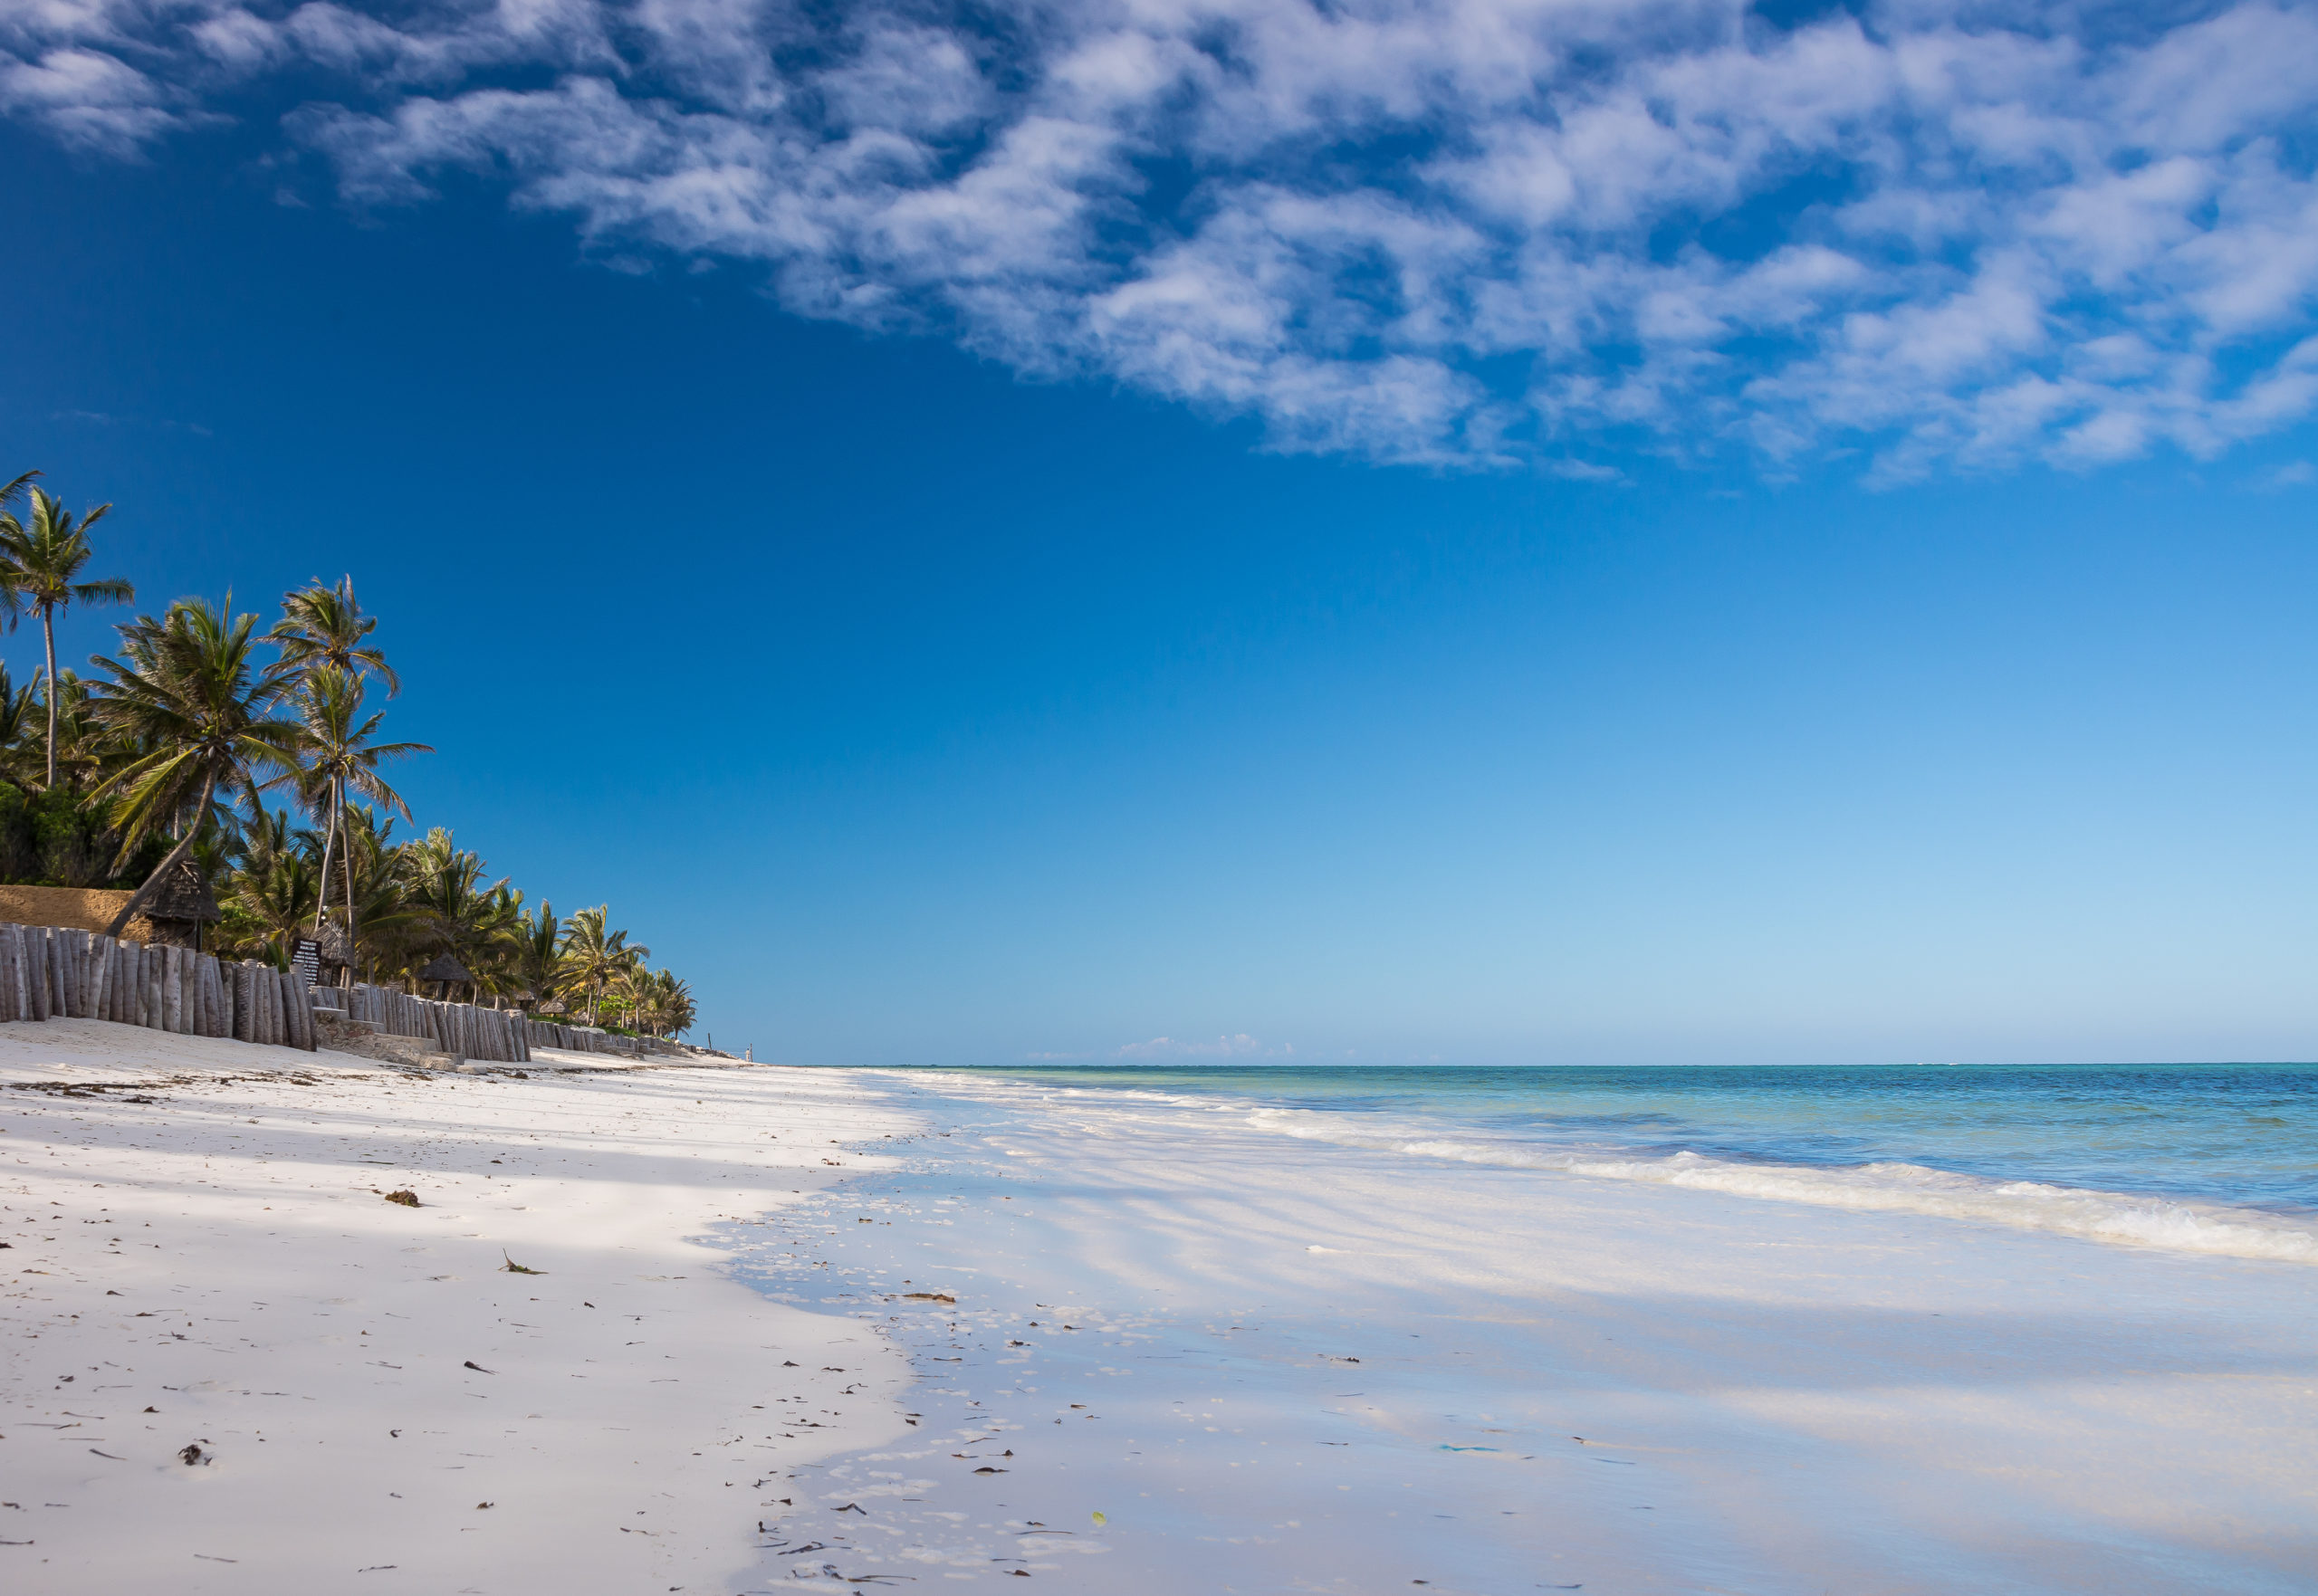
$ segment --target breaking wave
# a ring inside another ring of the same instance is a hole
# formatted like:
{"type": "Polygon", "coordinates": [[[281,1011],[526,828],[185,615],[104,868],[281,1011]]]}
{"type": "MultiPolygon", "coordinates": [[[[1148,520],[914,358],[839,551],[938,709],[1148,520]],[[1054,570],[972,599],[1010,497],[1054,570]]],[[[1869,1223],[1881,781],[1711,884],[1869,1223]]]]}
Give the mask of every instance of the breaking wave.
{"type": "Polygon", "coordinates": [[[1556,1171],[1577,1176],[1641,1182],[1860,1211],[1911,1213],[1997,1224],[2107,1242],[2253,1259],[2318,1265],[2318,1223],[2229,1205],[2179,1198],[2075,1188],[2035,1180],[1991,1179],[1897,1161],[1826,1167],[1718,1158],[1689,1151],[1641,1154],[1595,1146],[1585,1148],[1423,1133],[1383,1134],[1338,1114],[1260,1107],[1250,1113],[1258,1128],[1303,1139],[1455,1161],[1556,1171]]]}

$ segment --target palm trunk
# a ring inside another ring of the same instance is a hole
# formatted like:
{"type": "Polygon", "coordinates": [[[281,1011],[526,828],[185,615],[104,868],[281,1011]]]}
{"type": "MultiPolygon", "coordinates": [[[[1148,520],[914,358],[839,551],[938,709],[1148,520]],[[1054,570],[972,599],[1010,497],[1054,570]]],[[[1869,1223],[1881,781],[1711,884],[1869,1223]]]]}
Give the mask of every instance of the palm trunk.
{"type": "Polygon", "coordinates": [[[42,612],[45,642],[47,719],[46,787],[53,791],[56,781],[56,745],[59,720],[53,636],[53,608],[43,606],[42,612]]]}
{"type": "Polygon", "coordinates": [[[313,893],[313,935],[316,941],[322,941],[322,922],[330,919],[330,856],[339,844],[339,810],[334,803],[330,813],[330,827],[322,836],[322,878],[313,893]]]}
{"type": "MultiPolygon", "coordinates": [[[[349,846],[343,852],[348,924],[348,970],[352,970],[358,952],[357,905],[352,847],[350,832],[349,846]]],[[[344,808],[342,778],[336,785],[336,808],[341,815],[344,808]]]]}
{"type": "Polygon", "coordinates": [[[153,896],[160,884],[191,853],[214,794],[217,778],[214,769],[205,779],[204,788],[182,837],[126,903],[109,927],[106,934],[118,939],[129,921],[153,896]]]}
{"type": "Polygon", "coordinates": [[[319,941],[325,920],[330,871],[339,824],[339,811],[336,785],[333,781],[331,792],[332,798],[330,821],[319,878],[317,908],[314,924],[315,937],[319,941]]]}

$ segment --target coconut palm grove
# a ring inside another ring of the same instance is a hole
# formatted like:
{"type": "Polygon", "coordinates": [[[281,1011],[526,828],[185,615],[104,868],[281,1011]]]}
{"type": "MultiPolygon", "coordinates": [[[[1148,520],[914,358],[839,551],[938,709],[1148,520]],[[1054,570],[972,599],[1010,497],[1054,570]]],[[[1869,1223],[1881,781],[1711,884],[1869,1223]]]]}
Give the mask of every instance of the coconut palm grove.
{"type": "Polygon", "coordinates": [[[401,687],[349,577],[283,594],[278,619],[194,597],[118,623],[119,646],[91,657],[87,674],[58,665],[54,637],[59,614],[100,606],[136,610],[134,582],[102,569],[93,533],[111,506],[69,511],[30,471],[0,484],[0,626],[15,635],[37,626],[43,655],[31,681],[20,684],[0,663],[0,884],[129,890],[112,929],[116,935],[165,883],[189,866],[213,892],[223,917],[204,940],[210,951],[290,969],[302,942],[315,942],[359,980],[421,991],[423,970],[446,955],[466,972],[474,999],[657,1037],[681,1036],[694,1021],[692,990],[598,906],[561,918],[544,898],[535,903],[442,826],[421,832],[388,775],[396,763],[434,751],[426,743],[387,739],[383,707],[401,687]]]}

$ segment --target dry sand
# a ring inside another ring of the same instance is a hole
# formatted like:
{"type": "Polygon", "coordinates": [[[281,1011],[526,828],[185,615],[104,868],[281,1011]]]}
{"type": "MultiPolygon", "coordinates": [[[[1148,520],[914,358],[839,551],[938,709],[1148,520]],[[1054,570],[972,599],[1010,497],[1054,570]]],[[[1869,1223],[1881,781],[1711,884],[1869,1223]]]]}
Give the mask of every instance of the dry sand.
{"type": "Polygon", "coordinates": [[[11,1591],[451,1592],[731,1591],[753,1576],[756,1505],[795,1463],[896,1438],[904,1361],[870,1331],[766,1300],[727,1277],[695,1236],[722,1218],[774,1210],[865,1166],[853,1149],[912,1129],[831,1075],[767,1067],[602,1069],[599,1057],[546,1055],[527,1076],[412,1076],[362,1060],[67,1020],[0,1027],[0,1582],[11,1591]]]}

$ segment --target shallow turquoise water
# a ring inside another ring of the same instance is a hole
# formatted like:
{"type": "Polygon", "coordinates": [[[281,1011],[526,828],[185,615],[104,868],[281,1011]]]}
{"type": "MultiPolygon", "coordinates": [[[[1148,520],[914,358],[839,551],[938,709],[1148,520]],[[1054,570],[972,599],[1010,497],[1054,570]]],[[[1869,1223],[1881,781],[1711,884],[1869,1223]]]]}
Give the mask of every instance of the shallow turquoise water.
{"type": "Polygon", "coordinates": [[[1453,1142],[1459,1156],[1490,1161],[1697,1158],[1725,1164],[1834,1170],[1901,1165],[1979,1178],[2226,1204],[2300,1218],[2318,1214],[2318,1065],[2082,1065],[1816,1067],[1499,1068],[1288,1066],[1113,1067],[1037,1066],[964,1071],[1068,1088],[1250,1105],[1288,1133],[1324,1140],[1401,1142],[1415,1152],[1453,1142]]]}

